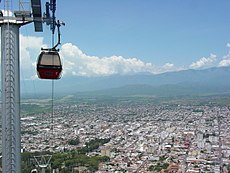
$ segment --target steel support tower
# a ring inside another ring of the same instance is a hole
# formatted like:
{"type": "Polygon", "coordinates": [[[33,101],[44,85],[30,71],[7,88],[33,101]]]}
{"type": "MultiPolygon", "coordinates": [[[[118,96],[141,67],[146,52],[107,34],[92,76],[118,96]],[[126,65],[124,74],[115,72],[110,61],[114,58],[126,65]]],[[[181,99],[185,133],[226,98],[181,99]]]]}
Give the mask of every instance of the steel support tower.
{"type": "Polygon", "coordinates": [[[2,101],[2,173],[21,173],[21,145],[20,110],[20,76],[19,49],[19,27],[29,22],[19,20],[14,17],[7,16],[5,17],[0,17],[1,35],[1,69],[2,101]]]}
{"type": "MultiPolygon", "coordinates": [[[[2,97],[2,173],[21,173],[21,134],[20,111],[20,79],[19,40],[19,31],[20,27],[29,23],[34,22],[35,32],[43,32],[42,23],[45,22],[50,26],[53,34],[57,25],[59,32],[60,23],[55,21],[56,0],[50,0],[50,3],[46,2],[46,13],[45,17],[42,17],[41,8],[41,0],[30,0],[31,7],[32,11],[30,10],[26,11],[24,10],[14,11],[14,14],[10,14],[9,6],[13,2],[10,0],[5,0],[5,4],[7,5],[6,15],[1,10],[0,13],[1,41],[1,75],[2,97]],[[50,15],[50,11],[52,12],[52,16],[50,15]]],[[[24,1],[19,0],[19,6],[21,6],[24,1]]],[[[27,4],[30,1],[25,1],[27,4]]]]}

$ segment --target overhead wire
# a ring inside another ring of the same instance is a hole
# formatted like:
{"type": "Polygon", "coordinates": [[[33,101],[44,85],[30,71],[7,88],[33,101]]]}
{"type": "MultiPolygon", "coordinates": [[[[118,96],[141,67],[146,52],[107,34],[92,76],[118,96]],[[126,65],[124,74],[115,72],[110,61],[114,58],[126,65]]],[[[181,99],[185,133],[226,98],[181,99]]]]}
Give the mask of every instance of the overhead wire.
{"type": "MultiPolygon", "coordinates": [[[[53,127],[54,119],[54,80],[52,80],[51,95],[51,112],[52,110],[51,115],[51,123],[52,137],[53,135],[53,131],[54,131],[53,127]]],[[[52,34],[52,48],[54,45],[54,31],[52,34]]],[[[52,58],[53,63],[54,65],[54,58],[52,58]]]]}

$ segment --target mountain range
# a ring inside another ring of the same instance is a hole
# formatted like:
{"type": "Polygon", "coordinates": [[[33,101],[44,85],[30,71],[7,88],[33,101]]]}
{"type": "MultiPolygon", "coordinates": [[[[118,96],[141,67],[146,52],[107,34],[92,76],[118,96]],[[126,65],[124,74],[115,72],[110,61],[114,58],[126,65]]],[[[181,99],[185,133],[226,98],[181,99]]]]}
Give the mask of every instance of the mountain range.
{"type": "MultiPolygon", "coordinates": [[[[193,95],[221,94],[230,93],[230,67],[218,67],[201,70],[186,70],[174,72],[169,72],[155,75],[151,74],[120,75],[107,76],[101,77],[67,77],[63,76],[60,80],[54,81],[55,94],[85,94],[116,95],[151,95],[160,96],[193,95]]],[[[36,80],[32,81],[28,80],[21,82],[21,92],[24,94],[29,93],[36,94],[40,94],[42,93],[47,94],[51,93],[52,82],[48,80],[36,80]]]]}

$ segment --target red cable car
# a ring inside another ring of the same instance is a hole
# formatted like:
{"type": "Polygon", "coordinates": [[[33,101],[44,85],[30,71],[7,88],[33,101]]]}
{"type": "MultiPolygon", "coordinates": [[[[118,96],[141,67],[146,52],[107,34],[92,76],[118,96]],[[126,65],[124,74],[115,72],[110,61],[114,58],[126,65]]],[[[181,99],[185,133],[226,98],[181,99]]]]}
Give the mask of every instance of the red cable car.
{"type": "Polygon", "coordinates": [[[49,51],[42,51],[39,56],[38,58],[37,65],[37,73],[39,78],[44,79],[60,79],[61,77],[62,67],[61,60],[59,54],[56,50],[53,50],[49,51]]]}

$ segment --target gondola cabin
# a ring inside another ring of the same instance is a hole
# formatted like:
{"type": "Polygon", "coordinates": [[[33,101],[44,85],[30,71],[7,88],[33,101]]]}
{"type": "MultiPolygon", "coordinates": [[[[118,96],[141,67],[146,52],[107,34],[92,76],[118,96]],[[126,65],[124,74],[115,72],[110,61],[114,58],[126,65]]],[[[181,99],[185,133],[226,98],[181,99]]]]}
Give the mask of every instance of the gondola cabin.
{"type": "Polygon", "coordinates": [[[42,51],[39,56],[38,58],[37,65],[37,73],[39,78],[44,79],[59,79],[61,78],[62,66],[60,57],[58,52],[56,51],[42,51]]]}

